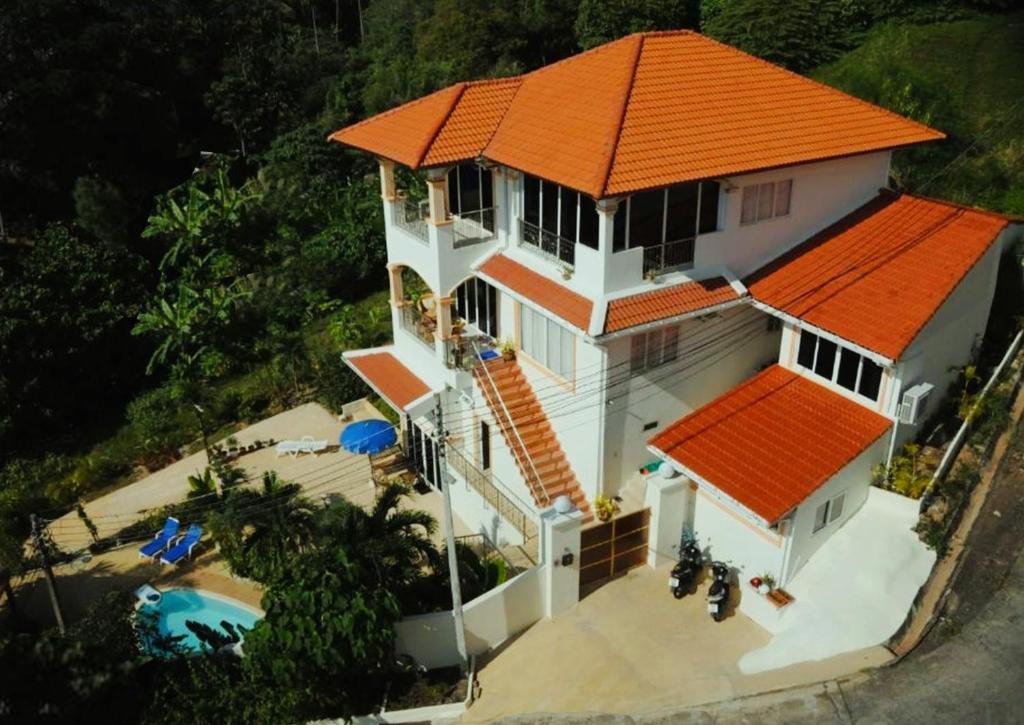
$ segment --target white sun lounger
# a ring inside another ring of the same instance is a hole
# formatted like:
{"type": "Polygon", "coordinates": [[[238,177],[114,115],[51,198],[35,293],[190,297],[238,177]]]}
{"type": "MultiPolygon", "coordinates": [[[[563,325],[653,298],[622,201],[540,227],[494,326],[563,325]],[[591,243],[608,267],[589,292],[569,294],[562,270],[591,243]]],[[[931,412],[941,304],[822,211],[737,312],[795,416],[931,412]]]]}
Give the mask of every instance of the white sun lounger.
{"type": "Polygon", "coordinates": [[[305,436],[300,440],[287,440],[279,442],[276,447],[276,451],[278,456],[286,454],[296,457],[301,453],[317,454],[325,450],[328,444],[328,440],[316,440],[311,436],[305,436]]]}

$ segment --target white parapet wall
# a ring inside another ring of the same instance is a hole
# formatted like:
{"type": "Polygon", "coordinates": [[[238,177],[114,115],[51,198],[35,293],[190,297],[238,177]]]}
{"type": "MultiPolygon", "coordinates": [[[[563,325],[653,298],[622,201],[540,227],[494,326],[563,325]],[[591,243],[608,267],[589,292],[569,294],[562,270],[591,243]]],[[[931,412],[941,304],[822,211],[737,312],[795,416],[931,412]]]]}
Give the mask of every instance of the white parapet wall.
{"type": "MultiPolygon", "coordinates": [[[[467,603],[463,608],[466,632],[467,651],[471,655],[483,654],[544,617],[546,578],[545,566],[537,566],[467,603]]],[[[456,665],[460,662],[455,642],[454,617],[451,610],[405,618],[396,623],[396,651],[409,655],[420,665],[430,669],[456,665]]]]}

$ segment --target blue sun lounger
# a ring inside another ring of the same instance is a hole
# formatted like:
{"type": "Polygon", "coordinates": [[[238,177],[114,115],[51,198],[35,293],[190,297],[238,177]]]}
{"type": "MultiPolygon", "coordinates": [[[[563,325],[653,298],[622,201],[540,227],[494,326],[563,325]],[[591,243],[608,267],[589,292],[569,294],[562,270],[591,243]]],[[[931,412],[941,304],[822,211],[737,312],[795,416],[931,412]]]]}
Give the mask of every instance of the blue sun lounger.
{"type": "Polygon", "coordinates": [[[178,543],[166,551],[162,556],[160,561],[165,564],[177,564],[183,559],[191,557],[193,549],[199,541],[202,535],[202,530],[200,526],[196,524],[191,524],[185,534],[178,543]]]}
{"type": "Polygon", "coordinates": [[[139,556],[145,558],[154,558],[170,546],[174,538],[178,535],[179,527],[179,520],[173,517],[168,517],[165,523],[163,530],[154,535],[154,539],[143,546],[139,549],[139,556]]]}

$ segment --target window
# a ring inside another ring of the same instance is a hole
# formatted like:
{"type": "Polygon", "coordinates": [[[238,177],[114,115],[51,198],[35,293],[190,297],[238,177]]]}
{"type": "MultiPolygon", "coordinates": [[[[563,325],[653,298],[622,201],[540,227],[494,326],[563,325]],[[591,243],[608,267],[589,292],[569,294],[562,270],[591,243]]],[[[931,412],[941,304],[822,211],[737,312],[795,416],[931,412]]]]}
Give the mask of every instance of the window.
{"type": "Polygon", "coordinates": [[[643,432],[647,432],[655,429],[659,426],[657,421],[652,421],[643,425],[643,432]]]}
{"type": "Polygon", "coordinates": [[[813,532],[816,532],[827,526],[828,520],[829,502],[827,501],[818,507],[815,513],[813,532]]]}
{"type": "Polygon", "coordinates": [[[452,169],[448,175],[448,200],[450,213],[461,216],[467,216],[484,209],[490,209],[493,205],[493,189],[492,172],[475,164],[462,164],[452,169]]]}
{"type": "Polygon", "coordinates": [[[481,420],[480,425],[480,443],[481,447],[480,460],[480,468],[485,471],[490,469],[491,462],[490,433],[489,425],[485,422],[481,420]]]}
{"type": "Polygon", "coordinates": [[[792,189],[792,179],[782,181],[749,185],[743,187],[741,206],[741,225],[748,225],[776,217],[789,215],[792,189]]]}
{"type": "Polygon", "coordinates": [[[598,249],[598,216],[595,201],[586,195],[524,174],[524,194],[523,217],[524,221],[543,231],[560,237],[572,243],[578,242],[594,249],[598,249]]]}
{"type": "Polygon", "coordinates": [[[520,304],[520,345],[523,351],[538,362],[565,379],[571,379],[573,375],[574,355],[574,334],[566,328],[529,307],[520,304]]]}
{"type": "Polygon", "coordinates": [[[622,251],[628,248],[642,247],[652,251],[650,260],[645,254],[645,267],[656,268],[689,266],[693,263],[693,242],[697,235],[716,231],[718,227],[719,185],[716,181],[676,185],[671,187],[635,194],[619,205],[614,219],[613,232],[613,251],[622,251]]]}
{"type": "Polygon", "coordinates": [[[493,338],[498,337],[498,316],[497,291],[494,287],[482,280],[475,278],[471,278],[460,285],[456,290],[456,315],[468,323],[476,326],[480,331],[493,338]]]}
{"type": "Polygon", "coordinates": [[[831,523],[835,522],[841,518],[844,509],[845,499],[845,491],[820,505],[819,505],[815,512],[813,531],[815,533],[831,523]]]}
{"type": "Polygon", "coordinates": [[[800,332],[800,340],[797,357],[798,365],[844,388],[876,402],[879,395],[882,372],[882,367],[856,352],[805,330],[800,332]]]}
{"type": "Polygon", "coordinates": [[[423,432],[419,426],[413,425],[412,430],[412,463],[415,469],[425,481],[436,488],[440,488],[443,480],[440,469],[440,457],[438,453],[438,444],[436,440],[423,432]]]}
{"type": "Polygon", "coordinates": [[[678,340],[679,330],[678,326],[669,326],[634,335],[631,339],[631,373],[637,373],[642,372],[676,360],[678,355],[678,340]]]}

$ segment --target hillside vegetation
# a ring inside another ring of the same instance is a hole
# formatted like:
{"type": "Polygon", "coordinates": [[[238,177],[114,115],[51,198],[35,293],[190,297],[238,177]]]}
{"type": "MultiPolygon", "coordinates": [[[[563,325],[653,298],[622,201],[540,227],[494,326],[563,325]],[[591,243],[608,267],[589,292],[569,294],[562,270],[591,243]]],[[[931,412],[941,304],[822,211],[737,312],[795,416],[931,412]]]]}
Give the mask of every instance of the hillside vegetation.
{"type": "Polygon", "coordinates": [[[815,78],[948,133],[948,141],[895,154],[893,172],[896,182],[909,190],[1014,214],[1024,214],[1024,12],[1003,16],[980,15],[972,19],[922,25],[887,23],[871,29],[862,45],[812,73],[815,78]]]}

